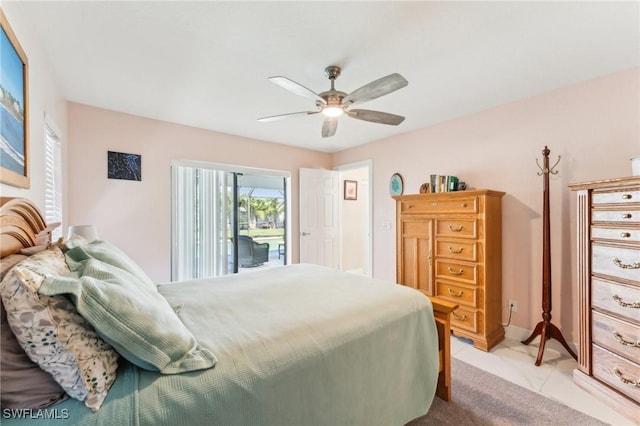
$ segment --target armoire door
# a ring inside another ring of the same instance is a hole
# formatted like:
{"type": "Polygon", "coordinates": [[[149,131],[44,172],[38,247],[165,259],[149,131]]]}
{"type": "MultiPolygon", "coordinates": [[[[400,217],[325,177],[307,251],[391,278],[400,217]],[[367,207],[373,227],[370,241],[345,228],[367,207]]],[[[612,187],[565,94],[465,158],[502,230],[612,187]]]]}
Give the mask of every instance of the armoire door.
{"type": "Polygon", "coordinates": [[[405,219],[401,221],[401,229],[398,233],[399,240],[397,246],[397,280],[401,284],[418,289],[428,295],[434,295],[432,274],[433,262],[433,220],[420,218],[405,219]]]}

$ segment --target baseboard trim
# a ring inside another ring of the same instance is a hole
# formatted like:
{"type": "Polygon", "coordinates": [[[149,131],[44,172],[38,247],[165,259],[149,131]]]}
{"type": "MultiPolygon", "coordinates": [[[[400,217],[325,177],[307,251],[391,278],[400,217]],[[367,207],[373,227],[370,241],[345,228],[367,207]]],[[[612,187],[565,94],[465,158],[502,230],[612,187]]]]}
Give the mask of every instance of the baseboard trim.
{"type": "MultiPolygon", "coordinates": [[[[534,330],[529,330],[524,328],[512,325],[508,325],[510,326],[505,327],[505,337],[513,340],[522,341],[528,338],[534,330]]],[[[566,350],[559,342],[554,339],[551,339],[546,342],[545,346],[545,350],[550,349],[560,353],[568,354],[566,350]]],[[[574,342],[567,342],[570,348],[576,353],[578,353],[577,346],[574,342]]],[[[536,337],[530,345],[539,347],[540,338],[536,337]]]]}

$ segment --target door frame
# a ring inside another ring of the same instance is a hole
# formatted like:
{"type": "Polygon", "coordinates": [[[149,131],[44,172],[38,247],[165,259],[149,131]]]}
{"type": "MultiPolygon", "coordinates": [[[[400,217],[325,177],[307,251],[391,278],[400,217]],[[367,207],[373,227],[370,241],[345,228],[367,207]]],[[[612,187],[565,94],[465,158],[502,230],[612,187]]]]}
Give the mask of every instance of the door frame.
{"type": "MultiPolygon", "coordinates": [[[[341,172],[356,169],[368,168],[368,202],[367,215],[368,227],[367,225],[368,234],[366,237],[365,245],[367,253],[367,257],[366,262],[367,268],[364,272],[366,276],[371,277],[373,276],[373,200],[373,161],[371,159],[337,166],[332,169],[341,172]]],[[[340,257],[342,254],[342,240],[340,240],[340,257]]]]}

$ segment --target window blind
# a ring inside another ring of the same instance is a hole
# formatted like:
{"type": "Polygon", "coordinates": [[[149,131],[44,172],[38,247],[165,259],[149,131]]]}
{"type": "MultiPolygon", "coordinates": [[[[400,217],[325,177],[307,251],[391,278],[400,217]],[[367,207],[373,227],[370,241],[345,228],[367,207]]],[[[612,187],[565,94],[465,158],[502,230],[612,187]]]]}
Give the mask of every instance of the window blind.
{"type": "Polygon", "coordinates": [[[172,280],[182,280],[223,275],[228,273],[228,226],[229,222],[228,173],[224,171],[180,166],[174,166],[172,170],[173,188],[172,223],[172,280]]]}
{"type": "MultiPolygon", "coordinates": [[[[45,184],[45,219],[48,224],[56,222],[62,222],[63,213],[62,208],[62,175],[61,171],[62,163],[61,143],[59,138],[51,126],[45,123],[44,154],[45,184]]],[[[62,236],[62,229],[59,227],[52,232],[52,238],[54,241],[62,236]]]]}

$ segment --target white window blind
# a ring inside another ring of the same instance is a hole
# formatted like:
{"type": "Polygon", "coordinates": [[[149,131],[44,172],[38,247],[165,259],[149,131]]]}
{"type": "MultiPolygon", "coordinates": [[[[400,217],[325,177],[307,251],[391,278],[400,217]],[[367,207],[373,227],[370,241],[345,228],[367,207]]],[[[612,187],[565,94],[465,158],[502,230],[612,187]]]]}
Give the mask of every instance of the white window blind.
{"type": "Polygon", "coordinates": [[[172,280],[182,280],[223,275],[228,273],[228,251],[229,199],[227,195],[228,187],[228,173],[224,171],[190,167],[174,166],[172,170],[173,186],[172,225],[172,280]]]}
{"type": "MultiPolygon", "coordinates": [[[[53,129],[49,125],[45,124],[45,157],[44,161],[45,173],[45,219],[48,224],[62,221],[62,175],[61,170],[62,164],[61,143],[59,138],[53,129]]],[[[61,226],[53,230],[52,237],[54,241],[62,236],[61,226]]]]}

